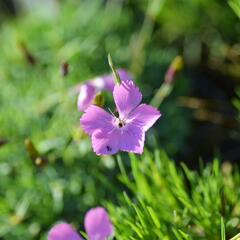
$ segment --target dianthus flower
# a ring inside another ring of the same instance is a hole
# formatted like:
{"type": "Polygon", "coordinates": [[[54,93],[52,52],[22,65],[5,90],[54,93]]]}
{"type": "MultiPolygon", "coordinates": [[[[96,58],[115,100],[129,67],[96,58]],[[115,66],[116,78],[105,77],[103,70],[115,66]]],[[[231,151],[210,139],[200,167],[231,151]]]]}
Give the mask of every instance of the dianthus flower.
{"type": "Polygon", "coordinates": [[[111,114],[107,112],[103,109],[95,105],[88,107],[80,120],[80,123],[84,130],[91,138],[94,152],[98,155],[109,155],[117,153],[119,151],[134,152],[132,153],[142,154],[144,146],[145,136],[146,131],[156,122],[161,115],[157,109],[147,104],[140,104],[142,99],[142,95],[138,87],[137,88],[132,80],[123,80],[120,85],[115,85],[113,92],[113,97],[116,105],[117,115],[111,114]]]}
{"type": "MultiPolygon", "coordinates": [[[[86,214],[84,221],[84,224],[86,232],[88,236],[89,240],[107,240],[108,237],[112,236],[114,231],[113,228],[112,224],[109,219],[108,214],[105,209],[101,207],[97,207],[97,208],[90,209],[86,214]]],[[[69,224],[64,222],[57,224],[52,227],[48,234],[48,240],[82,240],[81,236],[77,233],[75,229],[69,224]]]]}

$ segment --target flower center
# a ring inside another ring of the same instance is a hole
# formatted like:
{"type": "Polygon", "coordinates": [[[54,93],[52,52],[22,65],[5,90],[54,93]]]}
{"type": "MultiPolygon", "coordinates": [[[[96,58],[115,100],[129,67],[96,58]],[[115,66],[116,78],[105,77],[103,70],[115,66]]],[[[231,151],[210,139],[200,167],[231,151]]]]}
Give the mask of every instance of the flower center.
{"type": "Polygon", "coordinates": [[[126,124],[127,123],[123,120],[119,118],[116,118],[116,125],[120,128],[124,127],[126,124]]]}

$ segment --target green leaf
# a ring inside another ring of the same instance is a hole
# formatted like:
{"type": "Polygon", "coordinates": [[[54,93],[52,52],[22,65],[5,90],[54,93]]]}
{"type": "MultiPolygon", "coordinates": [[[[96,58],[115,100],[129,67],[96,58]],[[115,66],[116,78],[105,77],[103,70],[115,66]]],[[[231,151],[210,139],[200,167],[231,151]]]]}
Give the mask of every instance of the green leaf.
{"type": "Polygon", "coordinates": [[[221,240],[226,240],[225,227],[224,220],[222,216],[221,218],[221,240]]]}

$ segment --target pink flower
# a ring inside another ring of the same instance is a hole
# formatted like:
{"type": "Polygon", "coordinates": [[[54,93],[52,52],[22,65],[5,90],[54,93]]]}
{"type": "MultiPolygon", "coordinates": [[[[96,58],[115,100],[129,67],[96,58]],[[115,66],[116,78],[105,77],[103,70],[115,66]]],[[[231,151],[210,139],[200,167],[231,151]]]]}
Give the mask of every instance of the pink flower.
{"type": "Polygon", "coordinates": [[[98,207],[96,208],[90,209],[86,214],[84,221],[84,224],[86,232],[90,240],[104,240],[108,238],[106,237],[112,236],[114,231],[113,228],[113,226],[110,221],[108,215],[107,211],[103,208],[102,207],[98,207]]]}
{"type": "Polygon", "coordinates": [[[70,224],[64,223],[60,223],[58,224],[57,224],[49,231],[48,236],[48,240],[82,240],[82,239],[79,235],[73,228],[70,224]]]}
{"type": "MultiPolygon", "coordinates": [[[[100,77],[97,77],[92,80],[87,81],[85,84],[80,85],[80,87],[78,87],[79,94],[78,99],[78,110],[81,111],[85,111],[92,103],[97,93],[104,90],[107,91],[113,91],[115,83],[114,78],[115,77],[111,74],[107,75],[104,75],[100,77]]],[[[121,79],[123,81],[127,80],[131,78],[129,74],[123,69],[119,69],[118,72],[121,79]]]]}
{"type": "MultiPolygon", "coordinates": [[[[96,208],[90,209],[86,214],[84,221],[84,224],[89,240],[107,240],[108,237],[112,236],[114,232],[112,224],[109,219],[107,211],[103,208],[102,207],[98,207],[96,208]]],[[[59,223],[52,227],[48,234],[48,240],[83,240],[80,236],[70,224],[66,223],[59,223]]]]}
{"type": "Polygon", "coordinates": [[[154,124],[161,115],[159,111],[151,106],[146,104],[140,104],[142,99],[142,95],[138,87],[130,80],[125,80],[119,85],[115,85],[113,92],[114,99],[118,113],[118,117],[110,114],[98,106],[93,105],[88,108],[87,109],[80,120],[80,123],[86,133],[91,136],[93,149],[97,155],[109,155],[117,153],[119,151],[133,152],[138,154],[142,154],[144,145],[146,131],[154,124]]]}

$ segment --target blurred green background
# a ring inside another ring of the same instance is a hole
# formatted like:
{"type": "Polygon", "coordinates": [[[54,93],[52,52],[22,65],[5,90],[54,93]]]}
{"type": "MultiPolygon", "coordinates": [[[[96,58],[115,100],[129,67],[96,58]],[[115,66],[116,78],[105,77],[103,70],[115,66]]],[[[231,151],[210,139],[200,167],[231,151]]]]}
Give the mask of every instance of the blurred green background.
{"type": "MultiPolygon", "coordinates": [[[[55,0],[35,1],[25,0],[7,1],[1,0],[0,5],[0,190],[0,239],[45,239],[46,233],[52,224],[61,219],[71,222],[78,227],[82,222],[84,212],[91,207],[108,202],[118,203],[119,196],[126,187],[118,179],[119,172],[115,157],[96,157],[92,151],[90,141],[81,131],[79,124],[80,114],[76,108],[77,95],[74,91],[74,86],[96,76],[110,72],[106,55],[110,52],[116,66],[127,69],[133,76],[143,93],[145,102],[149,102],[163,82],[168,66],[177,54],[184,57],[184,70],[176,76],[171,94],[164,100],[159,109],[162,113],[162,117],[147,136],[146,151],[162,148],[177,162],[184,161],[190,168],[197,168],[199,158],[208,163],[216,155],[223,161],[237,162],[240,157],[240,133],[239,124],[240,102],[239,98],[240,72],[240,1],[206,0],[137,0],[73,0],[59,1],[55,0]],[[41,166],[37,165],[31,153],[31,147],[26,148],[24,142],[30,138],[45,164],[41,166]],[[69,64],[69,75],[62,76],[62,66],[65,62],[69,64]]],[[[125,168],[130,172],[130,163],[127,154],[121,154],[125,168]]]]}

